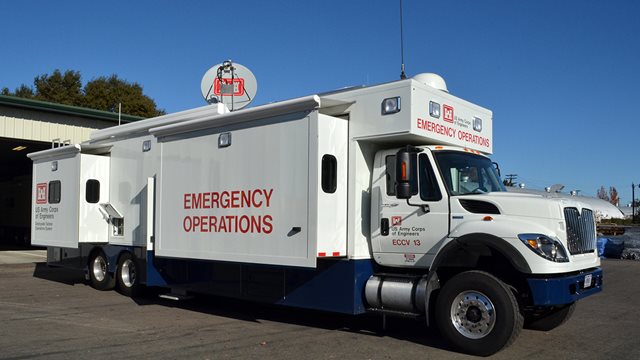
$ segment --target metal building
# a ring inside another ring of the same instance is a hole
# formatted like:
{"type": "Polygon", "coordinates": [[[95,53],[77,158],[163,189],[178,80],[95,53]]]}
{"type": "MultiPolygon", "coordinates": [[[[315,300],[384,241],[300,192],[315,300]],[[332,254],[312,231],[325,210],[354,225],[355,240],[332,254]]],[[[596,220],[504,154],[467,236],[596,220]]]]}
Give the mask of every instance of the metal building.
{"type": "Polygon", "coordinates": [[[62,143],[79,143],[88,139],[91,131],[119,125],[119,120],[122,124],[143,119],[137,116],[123,115],[119,119],[119,115],[115,113],[15,97],[0,95],[0,248],[4,247],[27,246],[30,242],[30,229],[32,162],[26,157],[27,153],[46,149],[62,143]]]}

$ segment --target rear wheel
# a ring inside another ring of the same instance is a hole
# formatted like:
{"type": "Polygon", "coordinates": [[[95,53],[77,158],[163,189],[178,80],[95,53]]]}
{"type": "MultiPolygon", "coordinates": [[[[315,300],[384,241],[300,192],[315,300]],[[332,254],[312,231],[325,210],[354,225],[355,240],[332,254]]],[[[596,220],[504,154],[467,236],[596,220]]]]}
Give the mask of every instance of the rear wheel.
{"type": "Polygon", "coordinates": [[[99,250],[94,252],[90,259],[88,267],[91,285],[94,288],[98,290],[109,290],[113,289],[115,285],[115,281],[112,275],[108,271],[108,262],[103,250],[99,250]]]}
{"type": "Polygon", "coordinates": [[[464,352],[476,355],[485,356],[490,355],[510,345],[518,337],[523,325],[523,318],[519,310],[517,301],[513,293],[504,283],[489,273],[478,271],[468,271],[459,274],[450,279],[441,290],[436,303],[436,320],[439,330],[448,341],[458,349],[464,352]]]}
{"type": "Polygon", "coordinates": [[[126,252],[121,255],[118,265],[116,280],[117,278],[118,291],[124,295],[131,297],[137,297],[143,294],[143,286],[140,284],[138,260],[130,252],[126,252]]]}
{"type": "Polygon", "coordinates": [[[565,323],[569,320],[576,308],[576,302],[562,306],[552,307],[536,312],[525,312],[525,323],[524,327],[528,329],[542,331],[549,331],[565,323]]]}

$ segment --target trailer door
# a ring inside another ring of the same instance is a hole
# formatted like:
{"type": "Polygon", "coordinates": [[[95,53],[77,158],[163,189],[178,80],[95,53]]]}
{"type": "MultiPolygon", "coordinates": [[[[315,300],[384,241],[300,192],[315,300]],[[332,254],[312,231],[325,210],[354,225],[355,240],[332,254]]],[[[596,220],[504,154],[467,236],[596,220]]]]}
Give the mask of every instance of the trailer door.
{"type": "Polygon", "coordinates": [[[309,236],[309,135],[310,117],[316,114],[297,113],[183,134],[158,138],[161,149],[161,167],[158,185],[156,255],[160,256],[266,264],[315,267],[317,249],[315,236],[309,236]]]}

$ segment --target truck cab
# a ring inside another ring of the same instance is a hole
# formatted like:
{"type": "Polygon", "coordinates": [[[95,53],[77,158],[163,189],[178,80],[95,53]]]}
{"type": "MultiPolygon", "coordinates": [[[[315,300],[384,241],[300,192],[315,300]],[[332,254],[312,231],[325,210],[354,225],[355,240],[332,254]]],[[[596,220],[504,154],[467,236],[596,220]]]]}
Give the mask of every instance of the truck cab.
{"type": "Polygon", "coordinates": [[[602,278],[599,259],[595,251],[595,223],[592,210],[576,201],[532,195],[508,193],[500,179],[499,172],[488,157],[471,149],[436,145],[418,147],[408,145],[404,148],[383,150],[376,153],[372,184],[371,240],[373,257],[382,268],[405,269],[394,274],[373,274],[367,285],[367,300],[383,311],[388,307],[405,313],[426,312],[428,321],[433,318],[444,335],[458,347],[475,354],[489,354],[511,342],[524,324],[531,329],[549,330],[565,322],[572,314],[577,300],[601,290],[602,278]],[[417,274],[411,279],[407,279],[406,273],[417,274]]]}

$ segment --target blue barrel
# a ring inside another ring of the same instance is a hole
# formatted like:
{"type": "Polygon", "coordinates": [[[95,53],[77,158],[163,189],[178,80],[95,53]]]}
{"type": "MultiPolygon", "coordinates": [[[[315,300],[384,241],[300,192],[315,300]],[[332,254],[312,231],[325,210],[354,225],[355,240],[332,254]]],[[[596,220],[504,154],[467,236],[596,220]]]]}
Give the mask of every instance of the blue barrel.
{"type": "Polygon", "coordinates": [[[604,256],[605,246],[609,240],[608,238],[600,237],[598,237],[597,240],[597,247],[598,257],[599,255],[602,259],[604,256]]]}

